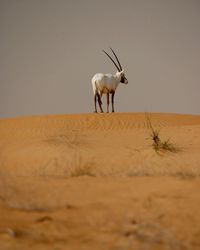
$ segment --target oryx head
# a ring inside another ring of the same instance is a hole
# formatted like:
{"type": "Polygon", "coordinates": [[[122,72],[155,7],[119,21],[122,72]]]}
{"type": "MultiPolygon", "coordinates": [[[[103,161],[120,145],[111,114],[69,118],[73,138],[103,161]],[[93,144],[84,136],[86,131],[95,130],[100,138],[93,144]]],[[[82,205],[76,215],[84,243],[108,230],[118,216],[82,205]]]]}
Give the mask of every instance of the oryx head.
{"type": "Polygon", "coordinates": [[[118,74],[120,74],[121,78],[120,82],[126,84],[128,84],[128,81],[125,76],[124,71],[122,68],[122,67],[116,54],[112,48],[110,48],[117,62],[117,63],[113,60],[113,59],[107,52],[103,50],[103,51],[110,59],[114,64],[116,67],[118,71],[118,74]],[[118,65],[116,64],[118,63],[118,65]]]}

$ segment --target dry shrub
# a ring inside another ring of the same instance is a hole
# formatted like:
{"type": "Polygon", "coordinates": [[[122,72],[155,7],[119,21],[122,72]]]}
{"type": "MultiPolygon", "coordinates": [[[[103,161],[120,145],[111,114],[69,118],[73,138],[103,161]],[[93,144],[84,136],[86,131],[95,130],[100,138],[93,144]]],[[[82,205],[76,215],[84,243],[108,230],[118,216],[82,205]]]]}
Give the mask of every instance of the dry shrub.
{"type": "Polygon", "coordinates": [[[138,248],[141,249],[161,249],[186,250],[191,249],[189,243],[187,242],[180,241],[173,232],[166,228],[164,228],[157,224],[153,222],[144,222],[138,223],[134,221],[134,223],[131,228],[130,228],[124,232],[125,237],[132,239],[132,242],[136,244],[142,245],[142,248],[138,248]]]}
{"type": "Polygon", "coordinates": [[[26,211],[45,212],[53,210],[62,207],[66,205],[65,201],[61,200],[59,191],[55,189],[49,189],[48,178],[37,178],[17,176],[7,174],[0,170],[0,202],[9,207],[14,209],[18,209],[26,211]]]}
{"type": "Polygon", "coordinates": [[[170,142],[170,139],[165,140],[161,140],[160,135],[160,131],[154,128],[152,124],[151,120],[147,115],[146,117],[147,123],[147,127],[151,129],[150,137],[153,141],[153,143],[152,145],[156,152],[157,151],[163,151],[174,152],[174,153],[178,151],[178,149],[174,144],[170,142]]]}
{"type": "Polygon", "coordinates": [[[75,130],[68,130],[67,128],[67,131],[64,131],[60,134],[46,135],[46,137],[44,141],[48,144],[55,147],[61,147],[59,146],[66,147],[71,149],[75,149],[81,146],[87,147],[87,144],[85,140],[85,135],[79,131],[75,130]]]}
{"type": "Polygon", "coordinates": [[[91,161],[87,161],[82,158],[81,155],[75,155],[74,160],[72,164],[72,168],[73,167],[70,173],[70,176],[73,177],[86,176],[84,175],[95,177],[94,169],[93,166],[93,162],[91,161]]]}

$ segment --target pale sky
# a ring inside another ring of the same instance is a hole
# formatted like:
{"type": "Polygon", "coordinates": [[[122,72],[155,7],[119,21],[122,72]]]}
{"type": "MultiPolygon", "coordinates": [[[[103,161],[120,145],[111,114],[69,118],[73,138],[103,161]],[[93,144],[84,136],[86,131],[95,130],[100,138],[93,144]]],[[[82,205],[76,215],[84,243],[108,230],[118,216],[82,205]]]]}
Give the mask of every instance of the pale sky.
{"type": "MultiPolygon", "coordinates": [[[[116,73],[116,69],[107,57],[102,53],[102,49],[109,51],[109,46],[113,47],[119,57],[129,82],[128,86],[120,84],[116,92],[115,101],[115,108],[117,112],[168,112],[177,113],[200,114],[200,0],[194,0],[90,0],[0,0],[0,117],[13,117],[27,115],[59,114],[74,113],[91,113],[94,109],[91,79],[95,73],[116,73]]],[[[105,96],[103,102],[105,106],[105,96]]]]}

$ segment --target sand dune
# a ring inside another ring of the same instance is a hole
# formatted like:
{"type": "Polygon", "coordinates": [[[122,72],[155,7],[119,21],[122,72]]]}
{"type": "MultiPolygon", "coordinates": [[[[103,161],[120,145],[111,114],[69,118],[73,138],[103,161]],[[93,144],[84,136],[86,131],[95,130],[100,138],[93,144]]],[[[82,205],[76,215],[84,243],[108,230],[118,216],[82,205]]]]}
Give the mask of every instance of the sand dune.
{"type": "Polygon", "coordinates": [[[150,114],[153,126],[159,129],[162,138],[166,139],[170,138],[182,151],[178,154],[165,154],[164,158],[155,152],[151,146],[152,142],[149,135],[150,131],[147,125],[145,114],[140,113],[132,114],[121,114],[108,114],[98,115],[94,114],[72,115],[31,117],[3,120],[0,121],[1,155],[1,164],[0,168],[16,174],[29,176],[38,175],[68,176],[73,169],[72,168],[83,165],[91,165],[96,176],[137,175],[160,175],[176,174],[180,172],[187,174],[200,174],[199,157],[199,147],[197,147],[200,143],[200,116],[160,114],[150,114]]]}
{"type": "Polygon", "coordinates": [[[150,130],[144,113],[118,113],[114,114],[103,114],[59,115],[24,117],[0,120],[0,250],[13,249],[52,249],[52,245],[56,249],[200,249],[200,214],[199,210],[200,200],[198,192],[199,188],[200,162],[200,116],[156,113],[148,114],[154,127],[160,131],[160,137],[164,140],[170,139],[177,149],[177,152],[157,152],[153,149],[150,134],[150,130]]]}

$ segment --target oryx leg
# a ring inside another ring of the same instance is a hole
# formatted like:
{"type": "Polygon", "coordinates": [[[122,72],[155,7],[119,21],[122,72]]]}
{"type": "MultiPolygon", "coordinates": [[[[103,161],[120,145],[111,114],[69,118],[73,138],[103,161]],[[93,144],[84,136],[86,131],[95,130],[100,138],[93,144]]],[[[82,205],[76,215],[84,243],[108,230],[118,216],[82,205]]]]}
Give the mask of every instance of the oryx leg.
{"type": "Polygon", "coordinates": [[[107,93],[107,113],[109,113],[109,93],[107,93]]]}
{"type": "Polygon", "coordinates": [[[94,102],[95,108],[94,112],[97,113],[97,103],[96,105],[97,99],[97,94],[95,94],[94,97],[94,102]]]}
{"type": "Polygon", "coordinates": [[[103,113],[102,104],[101,98],[98,92],[97,95],[99,105],[100,111],[102,113],[103,113]]]}
{"type": "Polygon", "coordinates": [[[115,91],[113,91],[112,94],[111,99],[112,97],[111,101],[112,99],[112,112],[116,112],[114,110],[114,99],[115,91]]]}

